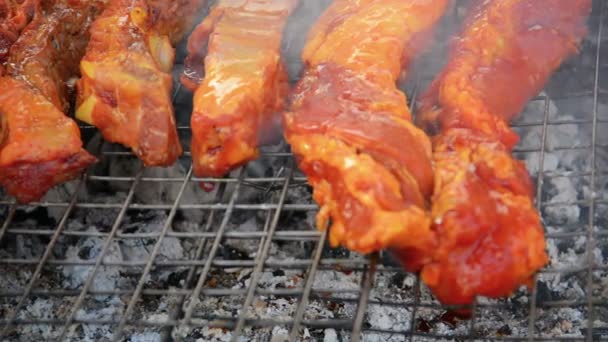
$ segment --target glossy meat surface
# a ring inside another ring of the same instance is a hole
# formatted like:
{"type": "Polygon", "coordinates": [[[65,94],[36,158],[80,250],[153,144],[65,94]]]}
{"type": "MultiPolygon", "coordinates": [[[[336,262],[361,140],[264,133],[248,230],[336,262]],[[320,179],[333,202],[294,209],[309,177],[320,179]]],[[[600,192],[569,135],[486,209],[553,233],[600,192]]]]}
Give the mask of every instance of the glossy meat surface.
{"type": "Polygon", "coordinates": [[[447,1],[403,0],[376,0],[358,1],[336,0],[326,11],[312,29],[303,52],[305,71],[292,96],[290,111],[284,115],[285,134],[300,165],[314,189],[314,198],[322,208],[317,217],[317,228],[324,229],[331,218],[330,241],[333,246],[341,245],[359,253],[367,253],[387,248],[409,257],[409,267],[415,270],[425,259],[425,254],[436,245],[424,199],[432,192],[431,144],[426,135],[412,124],[405,94],[398,90],[396,83],[409,61],[421,51],[413,48],[418,37],[430,31],[446,9],[447,1]]]}
{"type": "Polygon", "coordinates": [[[185,74],[182,78],[182,84],[195,92],[191,122],[193,136],[192,147],[194,171],[197,176],[222,176],[259,156],[258,145],[272,140],[277,131],[278,113],[283,109],[288,90],[288,78],[281,56],[281,45],[283,30],[288,18],[297,5],[298,0],[220,0],[208,16],[195,30],[189,40],[185,74]]]}
{"type": "Polygon", "coordinates": [[[432,222],[439,239],[439,245],[432,259],[421,271],[422,278],[442,303],[450,304],[470,304],[476,296],[499,297],[509,295],[519,287],[529,283],[533,275],[548,262],[542,224],[535,206],[532,182],[523,164],[510,154],[519,137],[509,128],[509,123],[523,108],[527,101],[541,90],[550,76],[564,60],[574,54],[585,31],[585,20],[590,10],[590,0],[499,0],[480,3],[468,17],[462,33],[453,43],[447,65],[423,98],[421,109],[421,123],[429,133],[437,135],[433,138],[433,157],[435,173],[435,187],[432,199],[432,222]]]}
{"type": "Polygon", "coordinates": [[[64,0],[51,2],[22,33],[11,49],[5,77],[0,78],[0,183],[22,203],[37,200],[55,185],[78,176],[88,166],[96,159],[83,149],[79,130],[75,122],[64,114],[69,109],[68,80],[78,75],[78,60],[83,55],[88,38],[87,32],[94,17],[101,12],[102,1],[64,0]]]}
{"type": "Polygon", "coordinates": [[[173,164],[182,153],[182,147],[178,137],[171,97],[173,85],[171,73],[174,62],[174,44],[182,38],[194,21],[206,0],[155,1],[149,0],[111,0],[106,9],[91,27],[91,41],[80,65],[82,77],[78,84],[77,117],[99,128],[106,140],[124,145],[132,149],[146,166],[168,166],[173,164]]]}
{"type": "Polygon", "coordinates": [[[562,1],[558,0],[499,0],[480,2],[478,6],[473,7],[462,31],[451,46],[447,65],[420,100],[418,122],[427,132],[434,133],[450,128],[469,127],[499,138],[507,147],[512,148],[518,141],[518,137],[510,128],[508,123],[519,113],[530,99],[541,91],[550,75],[568,58],[577,53],[579,40],[586,32],[586,15],[589,11],[591,0],[562,1]]]}
{"type": "Polygon", "coordinates": [[[72,179],[80,175],[85,168],[97,160],[83,149],[78,125],[38,92],[34,91],[23,81],[3,76],[0,81],[0,184],[22,204],[38,200],[53,186],[72,179]]]}
{"type": "Polygon", "coordinates": [[[439,300],[446,304],[468,304],[478,295],[492,297],[505,296],[531,280],[532,275],[548,261],[540,217],[534,205],[532,183],[523,163],[514,159],[508,149],[494,137],[467,129],[450,129],[437,136],[434,142],[434,159],[436,190],[433,196],[432,210],[433,228],[439,236],[439,245],[434,254],[432,262],[424,266],[421,273],[423,281],[428,285],[439,300]]]}
{"type": "Polygon", "coordinates": [[[40,0],[26,0],[22,1],[12,0],[0,0],[0,75],[3,74],[3,65],[7,60],[11,46],[18,38],[22,30],[32,21],[39,10],[39,6],[40,0]]]}

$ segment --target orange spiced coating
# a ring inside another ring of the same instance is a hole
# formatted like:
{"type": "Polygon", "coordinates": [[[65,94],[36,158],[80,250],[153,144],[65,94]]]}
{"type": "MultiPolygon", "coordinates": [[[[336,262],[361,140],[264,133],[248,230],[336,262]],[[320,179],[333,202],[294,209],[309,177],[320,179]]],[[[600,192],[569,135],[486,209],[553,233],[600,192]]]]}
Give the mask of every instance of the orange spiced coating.
{"type": "Polygon", "coordinates": [[[94,17],[100,13],[103,5],[103,1],[77,0],[46,1],[41,14],[34,18],[11,48],[6,66],[6,75],[0,78],[0,184],[20,202],[25,203],[38,200],[54,185],[77,177],[85,168],[97,160],[83,149],[79,129],[76,123],[64,114],[69,110],[69,94],[67,82],[78,75],[78,63],[84,52],[88,39],[88,29],[94,17]]]}
{"type": "Polygon", "coordinates": [[[303,75],[292,95],[290,111],[284,115],[285,135],[298,161],[314,190],[314,198],[320,206],[317,222],[318,229],[324,229],[331,218],[330,241],[333,246],[341,245],[356,252],[367,253],[386,248],[408,256],[408,266],[414,269],[425,260],[425,255],[436,246],[436,239],[430,228],[430,218],[425,208],[425,198],[430,196],[433,186],[431,156],[431,144],[425,133],[413,125],[405,96],[395,85],[408,63],[420,50],[420,38],[430,32],[446,9],[447,1],[408,0],[336,0],[326,11],[312,29],[302,55],[305,68],[303,75]]]}
{"type": "Polygon", "coordinates": [[[110,0],[109,6],[91,27],[91,40],[80,66],[82,77],[78,84],[78,103],[76,117],[99,128],[105,139],[129,147],[143,162],[145,166],[171,166],[183,152],[178,136],[171,96],[173,85],[171,71],[174,65],[175,51],[173,46],[181,39],[193,25],[197,15],[205,4],[205,0],[183,0],[175,1],[153,0],[110,0]]]}
{"type": "Polygon", "coordinates": [[[420,124],[431,134],[437,135],[433,138],[433,157],[435,173],[435,186],[432,198],[432,228],[438,235],[439,245],[430,261],[421,271],[422,278],[442,303],[450,304],[468,304],[477,296],[499,297],[508,295],[522,285],[529,283],[533,275],[548,262],[542,224],[534,203],[534,188],[524,164],[512,157],[511,152],[519,137],[509,128],[509,123],[523,108],[528,100],[541,90],[550,76],[564,60],[575,53],[586,31],[585,21],[590,11],[591,0],[497,0],[481,2],[473,7],[461,33],[453,42],[447,64],[422,99],[420,110],[420,124]]]}
{"type": "Polygon", "coordinates": [[[21,32],[39,11],[40,0],[0,0],[0,76],[3,72],[3,65],[7,60],[11,46],[18,38],[21,32]]]}
{"type": "Polygon", "coordinates": [[[191,146],[194,172],[198,177],[223,176],[233,169],[259,157],[258,146],[274,138],[278,127],[278,113],[283,109],[288,90],[288,78],[281,56],[281,45],[283,30],[290,15],[297,5],[298,0],[220,0],[208,16],[195,30],[189,40],[185,71],[181,82],[194,92],[193,109],[191,124],[193,137],[191,146]]]}

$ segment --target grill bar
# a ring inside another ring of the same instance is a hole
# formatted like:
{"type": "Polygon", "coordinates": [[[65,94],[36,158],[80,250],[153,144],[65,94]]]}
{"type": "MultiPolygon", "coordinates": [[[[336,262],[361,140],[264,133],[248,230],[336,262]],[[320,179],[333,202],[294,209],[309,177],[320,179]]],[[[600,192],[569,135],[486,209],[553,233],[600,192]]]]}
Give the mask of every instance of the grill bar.
{"type": "MultiPolygon", "coordinates": [[[[234,205],[238,197],[240,187],[244,174],[244,168],[241,168],[238,179],[239,179],[230,199],[229,205],[221,224],[218,230],[212,246],[209,252],[209,256],[199,277],[195,287],[185,310],[185,314],[180,327],[189,327],[192,323],[192,318],[194,310],[194,307],[199,299],[202,292],[202,288],[207,278],[213,258],[217,255],[218,249],[230,217],[234,208],[234,205]]],[[[181,336],[179,335],[175,337],[177,342],[181,341],[181,336]]]]}
{"type": "Polygon", "coordinates": [[[591,171],[590,180],[591,194],[589,202],[588,229],[586,250],[587,266],[588,266],[586,291],[587,301],[587,309],[588,313],[586,339],[589,342],[593,341],[593,331],[596,317],[595,313],[593,293],[594,286],[593,275],[593,268],[595,265],[595,259],[594,252],[596,244],[594,233],[596,204],[595,199],[596,186],[597,150],[598,145],[597,141],[598,129],[598,104],[600,73],[600,68],[603,26],[605,6],[605,1],[600,6],[600,16],[598,29],[595,65],[593,104],[593,114],[591,158],[591,171]]]}
{"type": "MultiPolygon", "coordinates": [[[[47,197],[36,203],[21,205],[0,195],[0,272],[13,281],[20,269],[27,277],[17,286],[0,282],[0,338],[70,340],[83,336],[83,329],[109,332],[107,339],[119,340],[123,336],[148,333],[160,340],[195,341],[212,339],[213,333],[232,340],[243,338],[303,340],[305,336],[319,341],[334,333],[339,338],[353,340],[417,341],[422,339],[521,341],[598,341],[608,337],[608,308],[598,279],[608,279],[608,231],[603,209],[608,213],[608,198],[601,196],[608,174],[604,153],[608,148],[605,132],[608,127],[608,89],[601,75],[608,70],[603,57],[606,3],[595,0],[590,36],[581,53],[532,103],[531,109],[513,126],[525,136],[536,131],[538,141],[527,140],[515,149],[520,158],[536,164],[536,205],[545,220],[550,248],[557,248],[551,263],[537,275],[531,292],[518,292],[506,300],[476,300],[471,321],[445,322],[442,315],[447,308],[438,304],[418,278],[407,274],[384,254],[365,258],[328,247],[326,232],[317,231],[310,223],[319,207],[311,200],[306,180],[294,167],[293,157],[284,144],[270,151],[263,151],[259,161],[273,172],[257,173],[251,164],[222,179],[192,177],[186,107],[191,95],[178,85],[173,96],[178,115],[178,128],[186,150],[182,160],[183,172],[164,173],[142,168],[132,153],[103,142],[97,154],[106,165],[131,165],[120,172],[91,168],[83,178],[66,188],[68,195],[47,197]],[[72,258],[64,257],[66,245],[83,241],[98,241],[99,252],[92,257],[72,258]],[[130,246],[135,242],[149,243],[143,258],[107,259],[115,246],[130,246]],[[125,284],[110,288],[97,288],[96,283],[107,269],[117,270],[125,284]],[[575,144],[555,144],[555,132],[567,131],[575,126],[579,135],[589,135],[575,144]],[[558,222],[549,213],[571,207],[580,209],[580,220],[558,222]],[[178,258],[161,257],[164,244],[173,240],[189,248],[178,258]],[[60,283],[68,269],[86,269],[82,283],[74,287],[60,283]],[[108,200],[88,188],[108,183],[122,192],[108,200]],[[105,297],[121,301],[111,316],[95,315],[96,305],[106,306],[105,297]],[[552,199],[555,184],[571,184],[576,192],[572,197],[552,199]],[[150,186],[171,189],[173,195],[149,199],[140,195],[150,186]],[[232,245],[249,247],[253,256],[230,258],[223,251],[232,245]],[[565,168],[554,166],[556,156],[591,160],[565,168]],[[131,229],[141,215],[141,226],[147,225],[146,215],[160,219],[157,229],[131,229]],[[571,115],[559,105],[584,103],[586,115],[571,115]],[[197,189],[194,197],[188,193],[199,182],[215,185],[217,192],[208,195],[197,189]],[[299,279],[290,287],[273,285],[272,276],[299,279]],[[35,313],[35,304],[51,305],[52,317],[35,313]],[[255,229],[239,230],[243,220],[254,217],[255,229]],[[559,85],[565,79],[580,79],[582,86],[559,85]],[[58,217],[50,223],[43,217],[28,221],[29,214],[58,217]],[[275,314],[269,316],[257,310],[260,303],[275,314]],[[180,281],[157,280],[164,273],[180,281]],[[277,303],[288,303],[286,311],[276,310],[277,303]],[[34,337],[31,327],[49,334],[34,337]],[[189,222],[192,213],[201,213],[203,217],[189,222]],[[509,321],[506,331],[499,325],[501,319],[509,321]],[[87,221],[92,214],[109,216],[104,220],[94,217],[87,221]],[[93,225],[96,229],[83,229],[82,223],[93,225]],[[184,228],[184,223],[194,224],[196,229],[184,228]],[[28,246],[37,244],[42,247],[37,251],[28,246]],[[563,328],[563,320],[575,326],[563,328]],[[154,315],[160,310],[162,319],[154,315]]],[[[424,60],[407,86],[413,108],[419,90],[435,75],[425,69],[424,60]]],[[[83,134],[95,135],[95,128],[83,125],[83,134]]],[[[299,48],[291,36],[286,45],[294,51],[299,48]]]]}
{"type": "Polygon", "coordinates": [[[170,213],[164,224],[164,225],[146,265],[137,285],[134,295],[131,298],[125,312],[122,317],[121,321],[113,338],[114,341],[118,341],[121,339],[127,320],[131,314],[140,296],[146,281],[146,277],[150,274],[154,262],[160,250],[162,242],[171,226],[173,220],[176,214],[178,204],[184,193],[186,185],[193,172],[192,167],[190,167],[185,180],[180,189],[170,213]]]}
{"type": "Polygon", "coordinates": [[[296,310],[294,322],[290,335],[290,340],[295,340],[300,331],[300,327],[301,327],[305,309],[311,297],[312,288],[317,270],[318,270],[323,250],[327,237],[327,230],[324,230],[316,246],[313,260],[307,274],[306,282],[302,291],[301,298],[296,310]]]}
{"type": "MultiPolygon", "coordinates": [[[[186,300],[191,294],[191,291],[184,290],[179,302],[179,304],[169,318],[176,321],[182,314],[181,308],[183,307],[186,300]]],[[[208,240],[206,237],[201,237],[198,241],[194,259],[192,260],[203,260],[203,256],[208,240]]],[[[189,267],[188,273],[183,288],[193,287],[196,274],[196,266],[189,267]]],[[[205,225],[204,231],[209,232],[215,217],[216,211],[211,211],[205,225]]],[[[167,341],[171,339],[171,335],[172,329],[168,328],[163,331],[162,340],[167,341]]],[[[215,200],[218,201],[224,195],[225,187],[223,183],[218,190],[215,200]]],[[[142,290],[144,295],[149,295],[146,290],[142,290]]],[[[212,233],[208,238],[212,238],[216,235],[212,233]]],[[[202,291],[203,294],[208,296],[211,294],[202,291]]],[[[161,295],[166,294],[162,291],[160,291],[161,295]]]]}
{"type": "MultiPolygon", "coordinates": [[[[33,287],[40,275],[44,265],[49,258],[54,247],[64,227],[77,199],[77,192],[83,182],[81,178],[68,208],[56,228],[51,240],[48,244],[40,261],[37,265],[33,275],[22,295],[20,297],[18,303],[7,321],[0,335],[1,336],[6,335],[11,325],[15,320],[19,312],[24,305],[33,287]]],[[[82,176],[86,178],[86,175],[82,176]]]]}
{"type": "MultiPolygon", "coordinates": [[[[255,292],[259,282],[264,265],[264,263],[268,256],[271,245],[272,238],[276,230],[278,222],[281,212],[281,208],[285,201],[289,184],[289,178],[286,179],[282,190],[280,196],[278,207],[273,216],[272,222],[268,231],[267,238],[262,238],[260,244],[260,249],[256,255],[255,266],[247,292],[247,295],[238,319],[232,341],[234,342],[238,341],[238,337],[244,327],[248,314],[248,310],[252,303],[255,292]]],[[[291,176],[294,167],[289,167],[289,175],[291,176]]]]}
{"type": "Polygon", "coordinates": [[[134,195],[135,189],[139,183],[139,178],[143,174],[143,170],[141,167],[140,170],[137,174],[136,178],[131,187],[122,208],[115,221],[109,234],[104,243],[103,247],[96,260],[93,269],[89,275],[73,307],[73,308],[65,322],[61,331],[59,340],[63,340],[66,336],[69,328],[72,323],[73,322],[78,311],[82,305],[87,294],[93,283],[99,268],[100,267],[112,241],[113,237],[117,232],[126,213],[129,204],[132,200],[134,195]]]}

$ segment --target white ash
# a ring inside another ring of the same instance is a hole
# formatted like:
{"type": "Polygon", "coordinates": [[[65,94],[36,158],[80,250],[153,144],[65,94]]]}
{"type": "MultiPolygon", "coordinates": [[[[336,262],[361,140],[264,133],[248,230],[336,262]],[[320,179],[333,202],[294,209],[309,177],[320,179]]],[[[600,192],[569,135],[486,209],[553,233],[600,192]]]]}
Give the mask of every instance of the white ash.
{"type": "MultiPolygon", "coordinates": [[[[48,299],[36,298],[30,302],[28,306],[18,314],[18,319],[27,319],[34,320],[39,319],[44,320],[55,319],[57,314],[58,306],[63,305],[60,301],[56,301],[48,299]]],[[[42,324],[38,325],[24,325],[15,339],[17,341],[47,340],[58,339],[59,330],[58,327],[42,324]]]]}
{"type": "MultiPolygon", "coordinates": [[[[114,296],[102,303],[97,303],[93,308],[81,308],[77,313],[75,318],[82,320],[102,320],[119,319],[124,306],[124,304],[118,297],[114,296]]],[[[73,325],[70,332],[71,338],[87,341],[110,340],[113,334],[113,330],[111,326],[106,325],[82,324],[78,329],[73,325]],[[77,336],[81,334],[80,338],[77,336]]]]}
{"type": "Polygon", "coordinates": [[[200,332],[203,337],[196,340],[196,342],[204,342],[208,341],[215,342],[227,342],[231,341],[232,334],[223,330],[225,329],[204,327],[200,332]]]}
{"type": "Polygon", "coordinates": [[[272,329],[272,336],[270,342],[287,342],[289,338],[289,332],[286,328],[277,326],[272,329]]]}
{"type": "MultiPolygon", "coordinates": [[[[54,187],[49,190],[41,200],[41,201],[45,202],[56,203],[69,203],[74,195],[79,184],[80,180],[76,180],[67,182],[54,187]]],[[[61,207],[50,207],[47,209],[50,217],[54,218],[57,222],[61,219],[65,212],[65,208],[61,207]]]]}
{"type": "MultiPolygon", "coordinates": [[[[80,240],[76,245],[68,247],[66,254],[66,260],[71,261],[86,261],[97,260],[103,248],[104,241],[99,238],[93,237],[80,240]]],[[[110,291],[116,289],[121,279],[120,271],[118,267],[106,266],[100,266],[91,285],[91,290],[96,291],[110,291]]],[[[93,266],[81,266],[62,266],[62,273],[64,277],[63,286],[68,289],[81,289],[84,285],[89,277],[93,269],[93,266]]],[[[107,263],[118,262],[123,260],[118,242],[112,241],[102,260],[107,263]]],[[[95,228],[91,227],[86,231],[93,232],[97,232],[95,228]]],[[[102,300],[107,298],[106,296],[95,296],[102,300]]]]}
{"type": "MultiPolygon", "coordinates": [[[[263,223],[258,223],[256,217],[252,217],[245,222],[240,224],[236,224],[230,223],[228,227],[229,231],[233,231],[246,233],[251,232],[255,232],[259,231],[263,229],[263,223]]],[[[234,239],[229,242],[232,247],[236,248],[241,251],[245,252],[250,258],[254,258],[258,250],[258,246],[250,240],[246,239],[234,239]]]]}
{"type": "MultiPolygon", "coordinates": [[[[549,199],[548,203],[567,203],[577,199],[578,195],[577,189],[571,178],[561,177],[551,178],[550,182],[556,190],[556,194],[549,199]]],[[[552,205],[546,208],[545,209],[546,214],[552,218],[552,221],[558,224],[570,224],[578,222],[580,214],[580,206],[573,204],[566,204],[564,205],[560,204],[558,205],[552,205]]]]}
{"type": "Polygon", "coordinates": [[[335,329],[325,329],[324,331],[324,335],[323,342],[338,342],[338,335],[335,329]]]}
{"type": "MultiPolygon", "coordinates": [[[[152,251],[158,239],[125,239],[120,241],[120,248],[124,260],[128,261],[147,262],[151,257],[152,251]]],[[[163,213],[157,214],[158,213],[140,216],[140,219],[146,223],[142,225],[140,220],[123,225],[123,230],[135,233],[160,233],[162,230],[168,217],[163,213]]],[[[187,254],[180,240],[174,237],[164,237],[161,243],[159,251],[156,257],[157,261],[183,260],[187,254]]],[[[155,273],[155,279],[162,281],[166,281],[169,276],[180,269],[161,269],[155,273]]],[[[142,270],[131,267],[130,271],[136,274],[140,274],[142,270]]]]}
{"type": "Polygon", "coordinates": [[[155,332],[151,333],[136,333],[129,336],[129,341],[132,342],[161,342],[161,335],[158,333],[155,332]]]}

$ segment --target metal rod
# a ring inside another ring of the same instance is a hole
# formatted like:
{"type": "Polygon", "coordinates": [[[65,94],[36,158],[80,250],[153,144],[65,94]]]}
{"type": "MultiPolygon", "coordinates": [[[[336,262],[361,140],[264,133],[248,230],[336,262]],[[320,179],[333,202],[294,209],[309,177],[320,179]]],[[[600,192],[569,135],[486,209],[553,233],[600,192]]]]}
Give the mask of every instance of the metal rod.
{"type": "Polygon", "coordinates": [[[294,318],[294,323],[291,330],[289,341],[295,341],[299,332],[306,307],[311,293],[315,278],[318,269],[328,232],[328,226],[323,231],[320,239],[317,244],[314,254],[313,261],[307,273],[307,277],[305,283],[300,300],[298,304],[294,318]]]}
{"type": "Polygon", "coordinates": [[[0,335],[5,337],[8,333],[11,325],[24,305],[34,285],[39,278],[41,274],[43,267],[48,259],[49,259],[56,244],[62,232],[66,225],[68,218],[72,211],[77,200],[80,188],[86,177],[85,173],[79,180],[70,202],[71,204],[64,213],[56,228],[56,231],[47,246],[44,253],[36,267],[36,268],[27,285],[24,292],[19,299],[18,303],[10,315],[4,328],[0,335]]]}
{"type": "Polygon", "coordinates": [[[112,339],[114,341],[119,341],[122,336],[125,327],[127,323],[127,320],[131,314],[139,298],[152,268],[155,260],[160,251],[163,242],[166,234],[171,227],[176,213],[178,205],[184,193],[189,180],[193,171],[192,165],[187,173],[186,179],[182,184],[174,202],[173,207],[168,216],[161,231],[161,234],[157,240],[155,245],[148,259],[148,261],[138,282],[135,292],[131,298],[112,339]]]}
{"type": "Polygon", "coordinates": [[[143,166],[140,167],[135,180],[131,186],[129,192],[117,217],[114,222],[109,235],[104,242],[102,249],[96,259],[95,264],[84,285],[66,320],[64,322],[63,327],[59,336],[58,341],[64,341],[78,311],[84,302],[87,293],[92,285],[98,270],[102,263],[105,256],[111,245],[114,236],[117,232],[120,226],[134,195],[135,190],[139,183],[139,178],[143,173],[143,166]]]}
{"type": "MultiPolygon", "coordinates": [[[[208,257],[201,272],[196,285],[184,312],[184,318],[180,321],[179,330],[183,328],[189,329],[188,327],[191,323],[195,305],[197,304],[201,294],[202,288],[206,280],[208,274],[211,267],[212,261],[215,257],[219,248],[220,243],[222,239],[230,218],[234,209],[236,200],[237,200],[245,170],[245,169],[241,167],[238,178],[242,181],[237,182],[230,199],[228,207],[219,227],[208,257]]],[[[179,333],[175,338],[177,342],[181,341],[182,337],[179,333]]]]}
{"type": "Polygon", "coordinates": [[[588,232],[586,244],[586,263],[588,267],[586,290],[587,304],[587,310],[588,314],[586,332],[586,341],[591,342],[593,339],[593,329],[595,322],[595,313],[593,299],[593,291],[594,287],[593,274],[593,269],[595,265],[595,257],[594,253],[596,243],[594,234],[596,197],[596,179],[597,157],[596,150],[598,145],[597,141],[598,129],[598,103],[601,53],[604,15],[605,1],[601,1],[600,12],[598,28],[594,80],[593,109],[593,115],[591,159],[591,164],[590,187],[591,195],[589,201],[588,232]]]}
{"type": "Polygon", "coordinates": [[[370,292],[373,286],[376,269],[379,257],[378,253],[373,253],[370,257],[370,265],[368,271],[363,273],[361,291],[356,313],[355,317],[353,321],[353,328],[351,336],[351,341],[356,342],[360,342],[361,336],[362,326],[368,304],[370,292]]]}
{"type": "MultiPolygon", "coordinates": [[[[544,96],[544,117],[541,135],[541,153],[539,157],[539,162],[536,189],[536,210],[540,213],[542,205],[542,188],[544,181],[544,174],[545,150],[547,134],[547,124],[550,112],[550,103],[548,98],[544,96]]],[[[536,273],[533,277],[533,285],[529,300],[530,304],[529,308],[528,325],[528,341],[532,342],[534,340],[535,332],[535,325],[537,313],[537,282],[538,276],[536,273]]]]}
{"type": "Polygon", "coordinates": [[[274,214],[267,238],[263,242],[263,247],[261,252],[256,257],[256,265],[250,279],[250,282],[246,298],[241,310],[236,326],[232,335],[231,341],[237,342],[241,332],[245,324],[245,319],[247,316],[249,307],[253,301],[254,294],[256,289],[264,267],[264,263],[268,256],[272,242],[273,235],[276,230],[281,213],[282,206],[285,202],[289,185],[289,181],[293,172],[293,168],[290,164],[287,180],[285,182],[279,198],[279,205],[274,214]]]}
{"type": "MultiPolygon", "coordinates": [[[[186,292],[186,294],[180,297],[179,303],[170,316],[170,320],[176,320],[182,316],[182,308],[188,295],[190,295],[190,292],[186,292]]],[[[200,237],[195,254],[194,260],[202,260],[204,251],[207,244],[208,238],[206,237],[200,237]]],[[[195,265],[190,267],[183,286],[184,289],[194,286],[193,282],[195,277],[197,266],[195,265]]],[[[207,221],[203,230],[209,232],[214,221],[216,211],[210,211],[207,221]]],[[[220,201],[224,194],[226,188],[225,184],[222,184],[216,193],[215,200],[220,201]]],[[[172,327],[163,331],[162,341],[170,341],[171,337],[172,327]]],[[[170,236],[170,232],[168,232],[166,236],[170,236]]],[[[215,236],[215,234],[211,233],[211,237],[215,236]]]]}
{"type": "Polygon", "coordinates": [[[1,243],[14,217],[17,208],[17,204],[13,204],[9,207],[7,216],[1,228],[0,229],[0,241],[1,243]]]}

